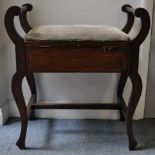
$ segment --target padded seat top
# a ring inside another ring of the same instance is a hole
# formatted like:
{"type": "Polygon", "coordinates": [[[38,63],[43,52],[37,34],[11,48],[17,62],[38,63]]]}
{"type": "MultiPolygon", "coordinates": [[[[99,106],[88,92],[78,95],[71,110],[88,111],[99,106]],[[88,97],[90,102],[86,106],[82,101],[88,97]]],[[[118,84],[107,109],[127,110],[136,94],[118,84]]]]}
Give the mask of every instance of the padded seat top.
{"type": "Polygon", "coordinates": [[[25,37],[25,41],[35,41],[33,40],[40,41],[98,41],[102,42],[111,41],[129,41],[129,37],[128,35],[117,28],[115,27],[104,25],[40,25],[42,26],[35,27],[27,33],[25,37]]]}

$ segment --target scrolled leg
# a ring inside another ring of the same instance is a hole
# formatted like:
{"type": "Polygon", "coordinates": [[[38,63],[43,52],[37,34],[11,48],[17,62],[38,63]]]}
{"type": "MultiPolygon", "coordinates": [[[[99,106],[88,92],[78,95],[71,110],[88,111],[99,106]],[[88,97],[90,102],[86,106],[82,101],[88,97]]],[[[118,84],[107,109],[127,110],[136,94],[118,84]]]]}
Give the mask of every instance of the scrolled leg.
{"type": "Polygon", "coordinates": [[[25,143],[27,128],[28,121],[27,114],[27,110],[25,102],[22,91],[22,81],[24,77],[24,75],[19,75],[21,74],[16,73],[13,78],[12,81],[12,92],[18,108],[20,114],[21,122],[21,131],[20,136],[16,144],[20,149],[25,149],[25,143]]]}
{"type": "Polygon", "coordinates": [[[133,116],[137,106],[139,100],[142,92],[142,82],[141,78],[139,74],[134,74],[136,75],[131,75],[129,76],[131,80],[132,84],[132,91],[128,107],[127,111],[126,120],[126,124],[128,137],[129,143],[129,150],[135,150],[136,146],[137,146],[137,142],[134,137],[133,132],[132,122],[133,116]]]}
{"type": "MultiPolygon", "coordinates": [[[[20,136],[17,142],[17,146],[21,149],[25,149],[25,141],[27,128],[28,120],[28,114],[30,107],[29,110],[26,106],[22,91],[22,81],[24,77],[25,77],[27,72],[26,69],[26,51],[24,39],[21,36],[16,29],[14,22],[14,20],[16,16],[20,17],[20,21],[21,25],[22,26],[24,31],[27,33],[31,28],[26,18],[27,12],[32,10],[32,5],[28,4],[25,4],[21,7],[15,6],[11,6],[7,11],[5,15],[4,21],[6,30],[8,34],[8,35],[14,44],[15,45],[16,53],[16,70],[17,70],[12,80],[12,92],[19,111],[21,120],[21,131],[20,136]]],[[[30,88],[32,95],[33,102],[35,102],[37,97],[36,96],[36,91],[34,79],[33,75],[29,75],[31,76],[27,76],[27,78],[30,88]]]]}

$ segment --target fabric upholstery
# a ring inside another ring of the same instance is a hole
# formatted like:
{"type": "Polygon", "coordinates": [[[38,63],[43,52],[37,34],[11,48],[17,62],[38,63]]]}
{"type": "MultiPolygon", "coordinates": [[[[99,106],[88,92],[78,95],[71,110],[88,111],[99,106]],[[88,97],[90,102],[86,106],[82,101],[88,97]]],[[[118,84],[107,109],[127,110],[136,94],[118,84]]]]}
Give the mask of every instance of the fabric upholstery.
{"type": "Polygon", "coordinates": [[[35,27],[26,34],[25,39],[26,41],[31,40],[44,40],[57,41],[61,40],[68,41],[127,41],[129,40],[129,36],[117,28],[115,27],[105,25],[101,26],[103,25],[40,25],[42,26],[35,27]]]}

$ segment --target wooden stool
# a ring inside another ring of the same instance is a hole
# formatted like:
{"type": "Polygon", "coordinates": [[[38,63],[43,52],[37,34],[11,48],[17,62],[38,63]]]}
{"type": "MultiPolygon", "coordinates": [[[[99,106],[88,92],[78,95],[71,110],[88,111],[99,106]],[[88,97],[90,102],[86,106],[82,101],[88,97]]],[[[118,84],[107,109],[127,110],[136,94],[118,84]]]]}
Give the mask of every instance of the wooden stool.
{"type": "Polygon", "coordinates": [[[26,16],[27,16],[27,12],[32,10],[32,5],[28,4],[24,4],[22,7],[14,6],[8,9],[5,18],[5,25],[8,35],[15,45],[16,53],[16,60],[17,70],[12,80],[12,89],[13,95],[20,113],[21,121],[21,133],[16,145],[21,149],[25,149],[25,142],[28,118],[33,118],[34,116],[35,109],[93,109],[97,110],[106,109],[120,110],[120,117],[121,121],[126,121],[127,132],[129,141],[129,149],[134,150],[137,144],[133,134],[132,123],[132,119],[142,91],[142,81],[140,75],[138,74],[139,56],[139,48],[147,36],[150,28],[150,18],[148,12],[142,8],[134,9],[129,5],[125,5],[122,7],[122,11],[126,12],[128,16],[128,21],[122,31],[114,27],[106,26],[74,25],[66,26],[58,25],[60,26],[49,25],[51,26],[44,25],[36,27],[32,29],[28,23],[26,16]],[[37,100],[37,95],[35,81],[33,73],[46,73],[49,72],[61,72],[65,73],[72,72],[78,72],[82,73],[91,72],[97,73],[102,72],[106,73],[108,72],[121,73],[117,91],[118,103],[114,104],[54,104],[42,105],[36,104],[37,100]],[[135,16],[136,17],[140,18],[142,26],[138,35],[132,41],[129,37],[128,34],[133,25],[135,16]],[[128,106],[127,107],[122,95],[128,76],[131,80],[132,84],[132,91],[128,106]],[[27,107],[22,92],[22,81],[25,76],[27,80],[32,94],[27,107]],[[25,39],[22,38],[17,32],[14,25],[14,16],[19,16],[21,25],[26,33],[25,39]]]}

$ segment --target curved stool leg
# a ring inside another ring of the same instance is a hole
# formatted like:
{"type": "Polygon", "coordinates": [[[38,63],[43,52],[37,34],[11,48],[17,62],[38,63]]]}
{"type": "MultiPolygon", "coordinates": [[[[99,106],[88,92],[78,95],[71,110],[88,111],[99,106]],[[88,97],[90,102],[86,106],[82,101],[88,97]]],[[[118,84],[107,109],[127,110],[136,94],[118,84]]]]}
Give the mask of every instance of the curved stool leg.
{"type": "MultiPolygon", "coordinates": [[[[124,88],[127,81],[128,75],[127,73],[121,73],[121,74],[118,86],[117,93],[117,97],[119,97],[117,98],[122,97],[124,88]]],[[[124,115],[122,110],[119,110],[120,114],[120,121],[125,121],[124,115]]]]}
{"type": "Polygon", "coordinates": [[[131,75],[129,76],[131,80],[132,84],[132,91],[128,107],[127,111],[126,120],[126,124],[128,137],[129,143],[129,149],[131,150],[135,150],[136,146],[137,146],[137,142],[134,137],[133,132],[132,122],[133,116],[139,100],[142,92],[142,82],[141,78],[139,74],[135,74],[137,75],[131,75]]]}
{"type": "Polygon", "coordinates": [[[21,120],[21,131],[20,136],[16,144],[20,149],[25,149],[25,141],[27,129],[28,120],[27,115],[27,110],[25,102],[22,91],[22,81],[24,77],[24,75],[19,75],[21,74],[16,73],[13,78],[12,81],[12,89],[13,95],[15,100],[20,114],[21,120]]]}
{"type": "MultiPolygon", "coordinates": [[[[37,94],[35,80],[33,73],[28,73],[30,74],[26,75],[26,78],[31,91],[31,95],[35,95],[35,99],[34,103],[36,104],[37,100],[37,94]]],[[[35,118],[35,110],[34,109],[32,110],[31,111],[29,119],[31,120],[34,120],[35,118]]]]}

